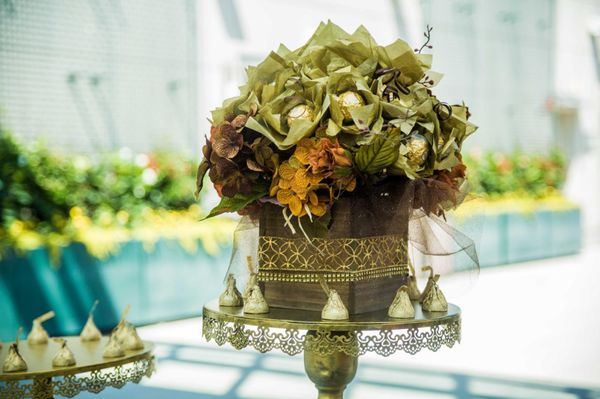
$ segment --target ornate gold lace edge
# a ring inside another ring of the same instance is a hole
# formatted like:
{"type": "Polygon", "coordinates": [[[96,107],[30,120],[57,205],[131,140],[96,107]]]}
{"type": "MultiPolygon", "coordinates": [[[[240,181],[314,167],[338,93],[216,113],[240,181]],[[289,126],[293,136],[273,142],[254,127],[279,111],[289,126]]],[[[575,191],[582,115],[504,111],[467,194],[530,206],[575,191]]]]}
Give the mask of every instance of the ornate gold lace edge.
{"type": "Polygon", "coordinates": [[[306,350],[313,351],[323,355],[328,355],[339,352],[356,357],[371,352],[386,357],[398,352],[404,352],[410,354],[415,354],[423,349],[428,349],[435,352],[443,346],[451,348],[461,340],[461,318],[425,327],[410,327],[406,329],[383,329],[376,331],[350,331],[345,335],[326,330],[317,330],[314,335],[302,334],[298,329],[272,329],[262,326],[254,328],[248,328],[242,323],[221,321],[209,316],[203,316],[203,335],[207,341],[213,340],[220,346],[228,343],[238,350],[249,347],[263,353],[273,350],[279,350],[291,356],[299,354],[306,350]]]}
{"type": "Polygon", "coordinates": [[[155,358],[152,354],[147,357],[128,363],[84,373],[80,375],[74,374],[39,381],[31,380],[22,380],[0,381],[0,397],[10,399],[30,398],[35,399],[47,399],[46,392],[51,392],[56,396],[71,398],[83,392],[99,393],[108,387],[121,388],[128,383],[139,383],[143,377],[149,377],[154,373],[156,366],[155,358]],[[47,384],[45,387],[39,384],[47,384]]]}

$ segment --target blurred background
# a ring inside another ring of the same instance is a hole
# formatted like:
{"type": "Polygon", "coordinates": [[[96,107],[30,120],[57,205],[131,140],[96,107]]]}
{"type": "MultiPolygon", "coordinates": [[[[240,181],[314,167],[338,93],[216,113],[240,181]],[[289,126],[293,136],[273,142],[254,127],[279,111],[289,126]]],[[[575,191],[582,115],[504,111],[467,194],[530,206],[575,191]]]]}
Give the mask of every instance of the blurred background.
{"type": "MultiPolygon", "coordinates": [[[[210,187],[194,199],[195,170],[209,126],[209,112],[244,83],[246,66],[258,63],[281,43],[293,49],[307,40],[321,21],[331,20],[350,32],[362,24],[384,45],[400,37],[415,46],[421,45],[426,24],[432,25],[433,68],[446,76],[435,92],[442,101],[467,104],[480,131],[466,142],[465,152],[475,196],[451,217],[466,230],[475,229],[482,270],[476,288],[455,300],[465,310],[463,344],[457,349],[412,357],[368,358],[348,393],[351,398],[600,398],[600,324],[597,262],[600,257],[600,27],[600,2],[593,0],[372,0],[368,2],[343,0],[129,0],[0,0],[0,340],[12,340],[18,327],[52,308],[58,316],[45,324],[52,334],[77,334],[95,298],[101,301],[95,316],[100,328],[111,329],[126,304],[132,304],[131,322],[146,326],[141,337],[159,341],[159,373],[143,385],[126,388],[132,396],[183,398],[312,398],[314,389],[302,374],[302,359],[218,349],[201,341],[199,316],[203,302],[219,294],[230,253],[235,218],[221,217],[197,223],[217,197],[210,187]]],[[[101,395],[119,397],[123,392],[107,392],[101,395]]],[[[447,276],[448,285],[461,276],[447,276]]]]}

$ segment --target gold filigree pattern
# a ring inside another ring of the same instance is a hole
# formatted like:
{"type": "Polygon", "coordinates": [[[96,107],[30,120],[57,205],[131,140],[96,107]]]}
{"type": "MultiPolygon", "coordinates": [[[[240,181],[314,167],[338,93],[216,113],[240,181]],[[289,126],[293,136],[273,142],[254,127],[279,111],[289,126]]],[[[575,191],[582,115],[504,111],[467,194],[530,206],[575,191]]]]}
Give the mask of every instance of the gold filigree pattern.
{"type": "Polygon", "coordinates": [[[410,327],[405,329],[353,330],[346,331],[341,335],[339,331],[323,330],[315,330],[308,334],[304,331],[293,328],[272,328],[265,326],[252,326],[236,321],[221,320],[205,315],[203,319],[203,335],[207,341],[213,340],[220,346],[228,343],[237,349],[251,347],[263,353],[273,350],[279,350],[289,355],[295,355],[307,350],[323,355],[327,355],[337,352],[342,352],[350,356],[359,356],[369,352],[373,352],[383,356],[389,356],[397,352],[403,352],[414,354],[423,349],[438,351],[442,346],[453,347],[461,338],[461,324],[460,317],[449,322],[420,327],[410,327]]]}
{"type": "Polygon", "coordinates": [[[331,239],[313,238],[309,241],[304,238],[297,238],[293,239],[269,236],[260,236],[259,241],[258,257],[259,261],[259,281],[319,282],[319,276],[323,276],[328,282],[353,282],[367,279],[408,274],[407,257],[407,243],[405,237],[398,235],[373,236],[372,237],[331,239]]]}
{"type": "Polygon", "coordinates": [[[37,380],[7,381],[0,382],[0,397],[7,399],[19,399],[23,398],[42,399],[47,399],[53,395],[71,398],[83,392],[99,393],[108,387],[119,388],[130,382],[139,383],[144,376],[150,377],[155,369],[155,361],[154,356],[150,356],[131,363],[120,365],[106,369],[95,370],[90,372],[37,380]]]}

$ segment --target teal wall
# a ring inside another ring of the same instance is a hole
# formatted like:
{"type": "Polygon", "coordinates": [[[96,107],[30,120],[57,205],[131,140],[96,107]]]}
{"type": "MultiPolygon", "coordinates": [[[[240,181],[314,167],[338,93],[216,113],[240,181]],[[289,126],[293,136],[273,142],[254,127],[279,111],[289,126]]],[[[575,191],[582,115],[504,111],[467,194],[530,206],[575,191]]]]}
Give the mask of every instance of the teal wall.
{"type": "Polygon", "coordinates": [[[9,256],[0,261],[0,340],[13,339],[19,326],[23,326],[26,333],[30,330],[32,319],[50,310],[56,311],[56,317],[44,324],[51,334],[78,334],[86,320],[90,308],[96,299],[100,301],[95,314],[96,324],[105,331],[112,329],[118,321],[120,314],[127,304],[132,305],[128,320],[138,325],[201,315],[203,303],[219,295],[222,290],[222,284],[230,254],[230,248],[224,248],[217,257],[210,256],[200,249],[195,253],[190,254],[182,249],[177,241],[163,240],[158,242],[152,251],[147,251],[141,242],[130,242],[124,245],[118,253],[104,260],[97,259],[88,254],[83,246],[75,244],[65,248],[59,267],[51,266],[46,250],[35,250],[23,256],[9,256]]]}

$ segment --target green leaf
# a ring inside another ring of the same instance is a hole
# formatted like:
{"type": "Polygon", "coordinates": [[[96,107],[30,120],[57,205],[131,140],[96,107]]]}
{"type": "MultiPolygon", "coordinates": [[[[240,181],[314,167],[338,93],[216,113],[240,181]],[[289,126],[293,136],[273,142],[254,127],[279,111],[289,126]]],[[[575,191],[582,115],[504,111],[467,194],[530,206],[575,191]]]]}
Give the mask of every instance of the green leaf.
{"type": "Polygon", "coordinates": [[[355,163],[360,171],[369,174],[374,174],[393,164],[399,156],[398,150],[400,142],[400,132],[397,128],[390,132],[377,135],[370,144],[360,147],[355,157],[355,163]]]}
{"type": "Polygon", "coordinates": [[[228,212],[235,212],[243,208],[253,202],[267,195],[268,191],[268,187],[265,185],[256,185],[251,193],[246,195],[239,193],[232,197],[227,197],[223,196],[219,204],[214,208],[211,211],[203,220],[228,212]]]}
{"type": "Polygon", "coordinates": [[[196,189],[195,196],[198,197],[201,191],[203,186],[203,181],[205,176],[210,166],[209,162],[205,157],[199,165],[197,170],[196,181],[196,189]]]}

